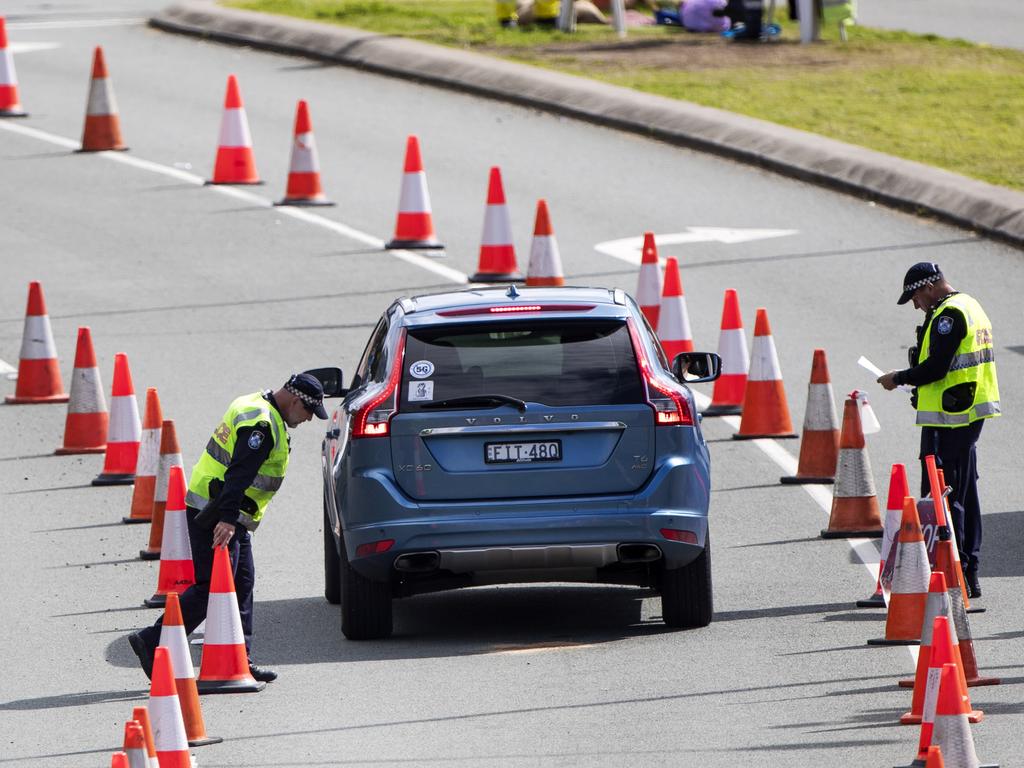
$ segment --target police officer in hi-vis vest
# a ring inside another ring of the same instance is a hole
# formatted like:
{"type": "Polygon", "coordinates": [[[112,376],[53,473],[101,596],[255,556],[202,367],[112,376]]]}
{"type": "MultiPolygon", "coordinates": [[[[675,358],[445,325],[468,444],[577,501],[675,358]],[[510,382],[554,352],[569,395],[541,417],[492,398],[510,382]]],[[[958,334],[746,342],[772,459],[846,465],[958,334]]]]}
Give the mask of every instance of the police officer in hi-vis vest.
{"type": "Polygon", "coordinates": [[[978,301],[966,294],[955,291],[935,263],[920,262],[907,271],[898,305],[912,300],[914,307],[925,313],[925,321],[917,330],[917,345],[910,350],[910,368],[886,373],[877,380],[887,391],[904,384],[915,387],[916,424],[921,427],[922,497],[930,490],[923,460],[926,455],[933,454],[944,473],[946,484],[952,487],[950,507],[969,597],[981,597],[978,575],[982,535],[981,510],[977,487],[976,445],[985,419],[1001,415],[991,323],[978,301]]]}
{"type": "MultiPolygon", "coordinates": [[[[315,416],[326,420],[321,382],[307,372],[291,376],[281,389],[243,395],[232,402],[191,473],[186,498],[186,515],[196,580],[179,598],[186,633],[191,633],[206,617],[214,548],[227,544],[233,568],[237,599],[247,652],[251,643],[254,576],[254,567],[250,535],[258,526],[269,502],[283,481],[289,461],[289,427],[296,427],[315,416]]],[[[131,635],[129,641],[147,676],[151,675],[154,651],[159,643],[162,617],[152,626],[131,635]]],[[[271,670],[253,665],[250,658],[250,673],[259,681],[270,682],[278,676],[271,670]]]]}

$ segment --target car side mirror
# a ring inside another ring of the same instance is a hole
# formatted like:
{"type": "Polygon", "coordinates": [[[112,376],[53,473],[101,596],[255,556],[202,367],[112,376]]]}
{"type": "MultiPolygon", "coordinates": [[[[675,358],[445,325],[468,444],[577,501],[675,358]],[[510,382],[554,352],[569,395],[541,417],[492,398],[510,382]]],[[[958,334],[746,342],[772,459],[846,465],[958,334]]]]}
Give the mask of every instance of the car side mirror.
{"type": "Polygon", "coordinates": [[[721,372],[721,357],[715,353],[697,352],[684,352],[676,356],[673,361],[672,368],[674,374],[679,381],[689,384],[694,383],[710,382],[716,380],[721,372]]]}
{"type": "Polygon", "coordinates": [[[312,369],[303,372],[311,375],[321,383],[324,391],[324,397],[328,398],[333,397],[342,397],[346,395],[347,391],[343,385],[343,374],[341,369],[336,367],[327,367],[312,369]]]}

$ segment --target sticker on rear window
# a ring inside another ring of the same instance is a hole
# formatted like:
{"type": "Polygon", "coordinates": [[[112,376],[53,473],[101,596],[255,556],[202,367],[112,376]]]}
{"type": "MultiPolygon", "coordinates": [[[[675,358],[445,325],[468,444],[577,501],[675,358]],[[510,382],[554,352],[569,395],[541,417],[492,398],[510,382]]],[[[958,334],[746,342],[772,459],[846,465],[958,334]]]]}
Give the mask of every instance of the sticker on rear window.
{"type": "Polygon", "coordinates": [[[434,381],[417,381],[415,382],[409,382],[409,388],[407,400],[410,402],[421,401],[433,401],[433,397],[434,381]]]}
{"type": "Polygon", "coordinates": [[[424,379],[428,378],[433,374],[435,367],[433,363],[427,360],[420,360],[412,364],[409,369],[410,375],[418,379],[424,379]]]}

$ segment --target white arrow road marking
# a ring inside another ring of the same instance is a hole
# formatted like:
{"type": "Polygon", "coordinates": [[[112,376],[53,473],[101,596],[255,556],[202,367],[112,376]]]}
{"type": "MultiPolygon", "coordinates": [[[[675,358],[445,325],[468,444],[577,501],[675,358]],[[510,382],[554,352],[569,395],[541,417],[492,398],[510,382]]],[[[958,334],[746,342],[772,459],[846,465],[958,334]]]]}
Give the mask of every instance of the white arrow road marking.
{"type": "Polygon", "coordinates": [[[21,54],[56,49],[61,47],[61,43],[55,42],[13,42],[8,45],[8,49],[14,54],[21,54]]]}
{"type": "MultiPolygon", "coordinates": [[[[666,246],[702,242],[719,242],[729,244],[735,244],[798,234],[799,230],[753,229],[737,229],[688,226],[686,232],[654,235],[657,246],[666,246]]],[[[598,243],[593,247],[600,253],[637,265],[641,263],[641,254],[643,243],[643,237],[632,237],[598,243]]]]}
{"type": "Polygon", "coordinates": [[[143,25],[147,20],[143,17],[135,17],[133,18],[119,18],[97,19],[65,20],[20,22],[10,22],[6,24],[7,29],[20,30],[95,28],[117,26],[130,26],[143,25]]]}

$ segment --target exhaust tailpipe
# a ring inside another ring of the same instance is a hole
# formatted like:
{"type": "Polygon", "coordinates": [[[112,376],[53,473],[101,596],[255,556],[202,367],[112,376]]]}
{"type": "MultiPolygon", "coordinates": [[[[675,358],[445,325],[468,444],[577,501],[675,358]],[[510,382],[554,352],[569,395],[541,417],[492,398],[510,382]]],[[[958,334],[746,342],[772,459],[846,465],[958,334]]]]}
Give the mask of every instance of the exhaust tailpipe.
{"type": "Polygon", "coordinates": [[[639,563],[647,563],[654,562],[662,558],[661,550],[655,545],[651,544],[631,543],[617,545],[617,553],[619,562],[628,564],[639,563]]]}
{"type": "Polygon", "coordinates": [[[394,565],[395,569],[401,572],[410,573],[425,573],[437,570],[439,568],[440,558],[439,552],[433,551],[410,553],[401,555],[395,560],[394,565]]]}

